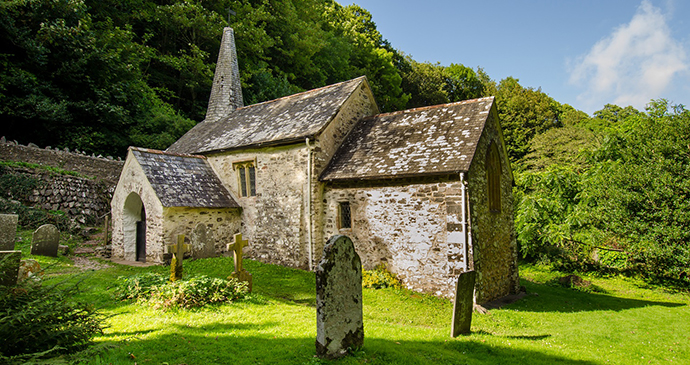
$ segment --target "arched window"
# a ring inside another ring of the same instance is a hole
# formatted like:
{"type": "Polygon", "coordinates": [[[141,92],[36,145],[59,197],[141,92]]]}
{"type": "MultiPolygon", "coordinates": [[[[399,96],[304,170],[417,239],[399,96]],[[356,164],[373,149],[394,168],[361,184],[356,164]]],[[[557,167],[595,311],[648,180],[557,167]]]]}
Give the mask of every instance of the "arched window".
{"type": "Polygon", "coordinates": [[[486,156],[487,186],[488,205],[491,213],[501,213],[501,184],[500,180],[501,176],[501,163],[497,145],[493,140],[488,149],[486,156]]]}

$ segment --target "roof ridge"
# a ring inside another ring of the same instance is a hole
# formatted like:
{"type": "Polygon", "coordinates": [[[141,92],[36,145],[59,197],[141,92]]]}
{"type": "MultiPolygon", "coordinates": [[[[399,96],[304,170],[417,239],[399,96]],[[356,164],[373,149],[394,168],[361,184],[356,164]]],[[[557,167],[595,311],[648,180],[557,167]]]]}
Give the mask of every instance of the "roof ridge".
{"type": "Polygon", "coordinates": [[[205,156],[201,155],[188,154],[169,152],[160,150],[138,147],[130,146],[128,149],[132,151],[144,152],[145,153],[164,155],[180,157],[197,158],[206,160],[207,158],[205,156]]]}
{"type": "Polygon", "coordinates": [[[299,96],[302,95],[316,92],[325,89],[333,87],[360,79],[367,78],[363,75],[355,78],[324,86],[313,89],[307,90],[297,93],[283,96],[278,98],[257,103],[249,105],[239,108],[227,115],[220,119],[225,118],[236,111],[243,110],[253,107],[269,103],[275,102],[281,100],[299,96]]]}
{"type": "Polygon", "coordinates": [[[437,109],[437,108],[474,103],[475,103],[490,99],[495,99],[495,96],[488,96],[484,97],[459,101],[449,103],[426,106],[396,111],[378,114],[366,117],[367,118],[371,118],[401,114],[416,112],[426,110],[437,109]]]}

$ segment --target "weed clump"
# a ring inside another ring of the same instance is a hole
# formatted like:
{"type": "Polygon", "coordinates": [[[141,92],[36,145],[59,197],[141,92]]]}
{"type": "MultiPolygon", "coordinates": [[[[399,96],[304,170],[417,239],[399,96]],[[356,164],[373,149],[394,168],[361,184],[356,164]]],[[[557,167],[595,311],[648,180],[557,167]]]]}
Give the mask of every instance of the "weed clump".
{"type": "Polygon", "coordinates": [[[158,309],[184,308],[186,309],[204,306],[210,304],[227,303],[246,298],[248,291],[247,283],[231,278],[225,279],[208,277],[203,275],[172,282],[167,279],[165,275],[153,273],[148,273],[127,277],[120,277],[115,292],[115,298],[122,300],[134,300],[147,303],[158,309]]]}
{"type": "Polygon", "coordinates": [[[372,270],[363,270],[362,275],[362,284],[363,288],[374,288],[372,289],[390,288],[401,289],[402,285],[395,275],[391,273],[387,269],[384,264],[379,264],[372,270]]]}

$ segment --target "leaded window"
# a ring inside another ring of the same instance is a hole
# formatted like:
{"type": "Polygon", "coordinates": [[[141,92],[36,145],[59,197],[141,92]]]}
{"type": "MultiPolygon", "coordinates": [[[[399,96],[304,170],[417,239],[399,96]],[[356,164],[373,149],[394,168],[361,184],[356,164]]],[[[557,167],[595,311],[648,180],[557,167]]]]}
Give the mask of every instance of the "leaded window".
{"type": "Polygon", "coordinates": [[[486,159],[487,181],[487,187],[488,203],[490,212],[495,213],[501,212],[501,185],[500,181],[501,175],[501,163],[497,145],[495,142],[491,142],[487,152],[486,159]]]}
{"type": "Polygon", "coordinates": [[[239,181],[239,188],[240,196],[245,197],[252,196],[256,196],[256,184],[255,169],[255,165],[253,161],[243,162],[234,164],[235,169],[238,173],[239,181]]]}

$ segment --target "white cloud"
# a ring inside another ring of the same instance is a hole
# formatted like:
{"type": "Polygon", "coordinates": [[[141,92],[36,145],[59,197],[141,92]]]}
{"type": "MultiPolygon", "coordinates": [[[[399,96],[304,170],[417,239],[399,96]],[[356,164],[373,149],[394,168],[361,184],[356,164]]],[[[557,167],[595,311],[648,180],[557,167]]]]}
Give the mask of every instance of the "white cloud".
{"type": "Polygon", "coordinates": [[[584,86],[584,91],[577,97],[585,110],[600,110],[607,102],[623,106],[631,105],[638,109],[642,109],[652,99],[663,97],[663,93],[679,75],[687,76],[690,69],[686,51],[681,43],[673,39],[665,15],[648,1],[644,0],[630,22],[615,29],[612,33],[595,44],[588,53],[577,60],[571,70],[570,81],[575,84],[584,86]]]}

